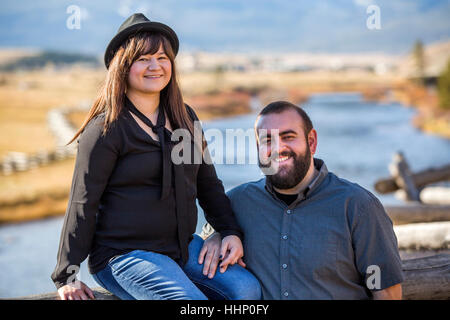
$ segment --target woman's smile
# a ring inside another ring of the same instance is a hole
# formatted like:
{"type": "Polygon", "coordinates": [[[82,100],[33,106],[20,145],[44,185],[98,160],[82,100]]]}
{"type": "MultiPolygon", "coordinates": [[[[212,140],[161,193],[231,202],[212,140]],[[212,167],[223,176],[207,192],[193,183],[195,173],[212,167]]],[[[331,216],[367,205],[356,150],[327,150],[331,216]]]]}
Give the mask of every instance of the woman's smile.
{"type": "Polygon", "coordinates": [[[145,75],[144,78],[151,79],[158,79],[162,77],[162,75],[145,75]]]}

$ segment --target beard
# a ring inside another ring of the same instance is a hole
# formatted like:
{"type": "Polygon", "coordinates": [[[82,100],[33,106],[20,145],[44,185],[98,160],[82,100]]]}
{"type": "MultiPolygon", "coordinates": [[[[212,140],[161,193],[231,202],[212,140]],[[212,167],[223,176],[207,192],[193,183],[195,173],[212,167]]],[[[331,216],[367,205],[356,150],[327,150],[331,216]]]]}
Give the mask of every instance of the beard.
{"type": "Polygon", "coordinates": [[[283,152],[278,156],[287,156],[292,157],[293,161],[293,166],[280,166],[276,174],[270,175],[266,175],[266,177],[271,183],[275,187],[282,190],[285,189],[289,189],[294,187],[300,183],[303,180],[307,173],[311,163],[311,152],[308,144],[307,149],[304,155],[298,155],[293,152],[283,152]]]}

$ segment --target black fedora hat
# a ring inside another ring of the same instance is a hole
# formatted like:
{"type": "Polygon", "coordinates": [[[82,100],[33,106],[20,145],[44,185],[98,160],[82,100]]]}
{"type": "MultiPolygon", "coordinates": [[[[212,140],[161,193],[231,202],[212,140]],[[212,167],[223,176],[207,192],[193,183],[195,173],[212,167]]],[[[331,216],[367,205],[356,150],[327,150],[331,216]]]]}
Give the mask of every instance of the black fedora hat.
{"type": "Polygon", "coordinates": [[[177,55],[179,48],[179,41],[177,36],[175,32],[168,26],[162,23],[158,22],[151,21],[141,13],[135,13],[129,17],[123,22],[119,28],[117,33],[109,43],[105,52],[104,59],[105,64],[108,69],[110,62],[114,56],[115,53],[122,43],[130,36],[143,31],[151,32],[155,32],[163,34],[170,42],[175,55],[177,55]]]}

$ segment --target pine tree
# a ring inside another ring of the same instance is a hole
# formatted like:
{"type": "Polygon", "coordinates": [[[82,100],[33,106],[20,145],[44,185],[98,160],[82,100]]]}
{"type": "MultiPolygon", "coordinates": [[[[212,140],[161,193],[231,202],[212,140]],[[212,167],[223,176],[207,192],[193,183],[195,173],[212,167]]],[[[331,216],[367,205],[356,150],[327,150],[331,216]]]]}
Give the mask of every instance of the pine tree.
{"type": "Polygon", "coordinates": [[[424,48],[423,43],[419,40],[417,40],[414,46],[413,51],[413,55],[415,62],[416,70],[416,74],[419,80],[422,84],[424,83],[425,73],[425,63],[426,65],[425,59],[424,48]]]}
{"type": "Polygon", "coordinates": [[[440,75],[438,79],[438,91],[440,104],[441,108],[446,109],[450,109],[450,58],[447,63],[447,67],[446,68],[440,75]]]}

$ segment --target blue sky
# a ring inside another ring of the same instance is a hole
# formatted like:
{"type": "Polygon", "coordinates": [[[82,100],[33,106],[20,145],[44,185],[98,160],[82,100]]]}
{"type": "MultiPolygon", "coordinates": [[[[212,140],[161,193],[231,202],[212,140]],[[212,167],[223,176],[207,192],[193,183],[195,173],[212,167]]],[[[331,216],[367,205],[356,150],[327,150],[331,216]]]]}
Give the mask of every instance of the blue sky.
{"type": "Polygon", "coordinates": [[[26,47],[52,49],[100,54],[126,17],[135,12],[143,12],[152,20],[160,21],[168,24],[178,33],[181,43],[181,50],[232,51],[255,53],[260,52],[281,52],[292,51],[332,53],[339,52],[371,52],[404,53],[410,50],[414,42],[418,39],[428,43],[450,39],[450,1],[368,0],[293,1],[287,0],[225,0],[221,1],[209,0],[160,0],[156,1],[116,0],[77,1],[55,0],[34,0],[6,1],[2,0],[0,7],[0,47],[26,47]],[[375,4],[380,8],[381,30],[369,30],[366,26],[366,21],[369,16],[365,11],[370,4],[375,4]],[[66,21],[70,15],[66,11],[70,5],[77,5],[81,10],[80,29],[69,30],[66,26],[66,21]]]}

